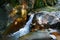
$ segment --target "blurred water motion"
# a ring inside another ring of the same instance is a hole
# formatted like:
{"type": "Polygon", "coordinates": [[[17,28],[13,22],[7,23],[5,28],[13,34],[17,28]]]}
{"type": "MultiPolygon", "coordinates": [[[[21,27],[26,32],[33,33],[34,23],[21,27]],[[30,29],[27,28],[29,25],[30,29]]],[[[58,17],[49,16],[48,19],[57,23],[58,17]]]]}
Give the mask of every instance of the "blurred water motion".
{"type": "Polygon", "coordinates": [[[28,33],[29,33],[30,25],[34,16],[34,14],[32,14],[29,19],[25,26],[23,28],[19,29],[20,30],[16,32],[10,35],[10,36],[14,36],[14,37],[18,38],[28,33]]]}
{"type": "MultiPolygon", "coordinates": [[[[53,7],[50,7],[50,6],[55,6],[55,5],[57,6],[58,5],[57,9],[60,9],[58,8],[60,4],[60,0],[58,0],[58,4],[56,5],[57,2],[57,0],[8,0],[8,1],[6,0],[6,3],[4,2],[3,5],[1,4],[1,8],[0,9],[2,8],[5,9],[3,10],[4,12],[6,12],[6,13],[4,13],[5,15],[4,15],[1,13],[2,16],[0,17],[2,19],[3,18],[4,20],[0,20],[1,23],[0,23],[1,25],[0,26],[2,26],[0,27],[0,30],[4,29],[4,27],[7,27],[8,26],[8,27],[6,31],[5,30],[3,34],[8,35],[9,37],[11,37],[11,40],[12,40],[13,37],[13,40],[17,40],[17,38],[21,37],[27,34],[27,33],[34,32],[39,30],[44,29],[43,31],[45,30],[44,27],[46,28],[46,25],[49,28],[55,24],[54,28],[56,28],[56,27],[60,27],[60,26],[56,26],[56,24],[59,25],[60,22],[60,11],[53,11],[53,10],[55,10],[56,8],[55,9],[53,7]],[[39,8],[40,10],[36,10],[41,12],[36,12],[36,13],[34,13],[34,15],[32,13],[30,14],[31,15],[30,18],[26,16],[30,16],[28,15],[29,13],[28,13],[28,10],[29,12],[34,11],[35,12],[35,9],[38,9],[39,8]],[[43,8],[43,10],[46,10],[46,9],[44,9],[43,7],[46,7],[46,6],[49,7],[49,8],[46,8],[49,9],[50,12],[47,11],[42,11],[42,12],[40,10],[41,10],[41,8],[43,8]],[[8,15],[5,14],[8,13],[8,15]],[[32,22],[35,21],[35,23],[32,22]],[[50,10],[51,8],[52,10],[50,10]],[[6,11],[4,11],[4,10],[6,10],[6,11]],[[6,24],[7,26],[5,26],[6,24]],[[27,21],[27,24],[26,21],[27,21]],[[9,13],[11,13],[9,14],[9,13]],[[34,15],[36,15],[34,16],[34,15]],[[9,17],[7,18],[7,17],[9,17]],[[34,18],[36,18],[34,19],[34,18]],[[7,21],[9,21],[7,22],[7,21]],[[7,23],[9,23],[7,24],[7,23]],[[10,24],[12,24],[10,25],[10,24]],[[30,24],[32,24],[30,25],[30,24]],[[26,25],[24,26],[24,25],[26,25]],[[30,26],[32,26],[30,27],[30,26]],[[34,28],[34,27],[36,27],[34,28]],[[20,3],[19,3],[20,2],[20,3]],[[50,9],[49,8],[50,8],[50,9]],[[51,11],[52,11],[52,12],[51,11]],[[28,14],[27,13],[28,13],[28,14]],[[33,16],[33,17],[32,17],[33,16]],[[36,21],[35,20],[36,20],[36,21]],[[58,24],[57,23],[58,23],[58,24]],[[48,25],[48,26],[47,25],[48,25]],[[31,31],[32,30],[32,31],[31,31]]],[[[42,34],[42,35],[39,34],[35,35],[35,36],[41,35],[38,38],[41,37],[43,38],[45,34],[44,35],[42,34]],[[43,35],[43,37],[42,36],[43,35]]],[[[49,31],[50,34],[51,32],[58,32],[57,31],[53,29],[53,30],[49,31]]],[[[7,38],[8,40],[10,40],[10,39],[7,38]]],[[[1,1],[2,2],[2,0],[1,1]]],[[[48,30],[47,30],[48,31],[48,30]]],[[[60,30],[59,31],[60,31],[60,30]]],[[[38,32],[37,32],[38,33],[38,32]]],[[[45,36],[46,37],[46,36],[45,36]]],[[[53,36],[54,37],[54,36],[53,36]]],[[[33,38],[33,37],[32,37],[33,38]]],[[[56,38],[55,38],[56,39],[56,38]]],[[[4,40],[5,40],[5,39],[4,40]]]]}
{"type": "MultiPolygon", "coordinates": [[[[46,13],[47,11],[43,13],[43,12],[40,12],[40,13],[35,14],[35,16],[34,16],[34,14],[31,14],[30,18],[29,19],[25,26],[17,31],[17,32],[15,32],[13,34],[9,35],[10,37],[15,37],[15,38],[18,38],[25,35],[30,32],[30,24],[32,23],[32,20],[34,20],[33,17],[37,17],[35,18],[39,24],[40,25],[48,24],[49,23],[50,25],[52,25],[57,23],[60,22],[60,20],[59,20],[60,16],[59,15],[56,15],[57,12],[55,12],[53,13],[53,12],[48,12],[48,13],[46,13]],[[54,14],[53,16],[52,14],[54,14]],[[58,18],[57,20],[56,18],[58,18]],[[46,14],[45,14],[46,13],[46,14]],[[58,16],[59,16],[59,17],[58,16]]],[[[51,31],[55,32],[55,31],[52,30],[50,31],[51,34],[51,31]]],[[[59,12],[58,14],[60,14],[59,12]]],[[[48,26],[47,26],[48,27],[48,26]]],[[[36,27],[37,28],[37,27],[36,27]]],[[[57,31],[56,32],[57,32],[57,31]]]]}
{"type": "Polygon", "coordinates": [[[52,25],[58,22],[60,22],[60,11],[52,12],[43,11],[37,14],[36,15],[37,22],[40,24],[48,24],[52,25]]]}

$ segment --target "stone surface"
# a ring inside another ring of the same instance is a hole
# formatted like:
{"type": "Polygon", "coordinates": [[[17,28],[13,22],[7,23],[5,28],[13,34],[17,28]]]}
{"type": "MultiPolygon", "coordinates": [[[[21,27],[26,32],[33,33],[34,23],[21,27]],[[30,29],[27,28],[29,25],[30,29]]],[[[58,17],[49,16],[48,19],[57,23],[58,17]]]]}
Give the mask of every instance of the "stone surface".
{"type": "Polygon", "coordinates": [[[50,36],[49,35],[45,30],[45,32],[43,31],[39,31],[35,32],[32,32],[18,39],[21,40],[51,40],[50,36]]]}

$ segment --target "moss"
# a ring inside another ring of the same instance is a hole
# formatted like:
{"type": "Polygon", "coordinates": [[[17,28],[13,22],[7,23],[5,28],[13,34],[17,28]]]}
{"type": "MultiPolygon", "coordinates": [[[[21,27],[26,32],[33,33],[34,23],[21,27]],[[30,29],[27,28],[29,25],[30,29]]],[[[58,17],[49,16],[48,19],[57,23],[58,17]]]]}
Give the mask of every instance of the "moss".
{"type": "Polygon", "coordinates": [[[34,9],[42,8],[48,6],[52,6],[56,5],[57,1],[58,0],[35,0],[34,9]]]}

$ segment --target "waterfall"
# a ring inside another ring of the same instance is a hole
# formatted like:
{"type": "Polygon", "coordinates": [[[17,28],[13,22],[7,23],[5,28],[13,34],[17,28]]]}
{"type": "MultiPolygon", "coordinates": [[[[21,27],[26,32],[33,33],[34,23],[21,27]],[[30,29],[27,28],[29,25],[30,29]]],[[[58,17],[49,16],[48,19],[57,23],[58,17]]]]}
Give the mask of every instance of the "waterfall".
{"type": "Polygon", "coordinates": [[[36,17],[37,21],[40,25],[44,24],[48,24],[52,25],[57,23],[60,22],[60,11],[55,11],[49,12],[45,11],[45,13],[43,10],[42,12],[37,14],[36,17]]]}
{"type": "Polygon", "coordinates": [[[29,33],[30,25],[33,19],[34,15],[35,14],[31,14],[31,15],[28,21],[24,27],[20,29],[16,32],[10,35],[11,36],[16,37],[14,38],[18,38],[28,33],[29,33]]]}
{"type": "Polygon", "coordinates": [[[60,4],[60,0],[58,0],[58,4],[60,4]]]}

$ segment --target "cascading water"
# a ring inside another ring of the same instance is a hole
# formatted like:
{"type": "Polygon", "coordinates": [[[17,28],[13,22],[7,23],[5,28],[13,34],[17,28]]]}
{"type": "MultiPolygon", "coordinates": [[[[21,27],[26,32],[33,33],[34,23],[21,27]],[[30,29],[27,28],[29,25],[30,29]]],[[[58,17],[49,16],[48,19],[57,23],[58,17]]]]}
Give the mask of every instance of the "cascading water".
{"type": "Polygon", "coordinates": [[[58,0],[58,4],[60,4],[60,0],[58,0]]]}
{"type": "Polygon", "coordinates": [[[10,35],[11,36],[17,38],[18,38],[28,33],[29,33],[30,25],[33,19],[34,15],[35,14],[31,14],[31,15],[28,21],[25,26],[18,31],[10,35]]]}
{"type": "Polygon", "coordinates": [[[52,12],[42,11],[42,12],[37,14],[36,17],[38,23],[41,24],[45,24],[49,23],[51,25],[56,24],[54,23],[60,22],[60,11],[52,12]]]}

